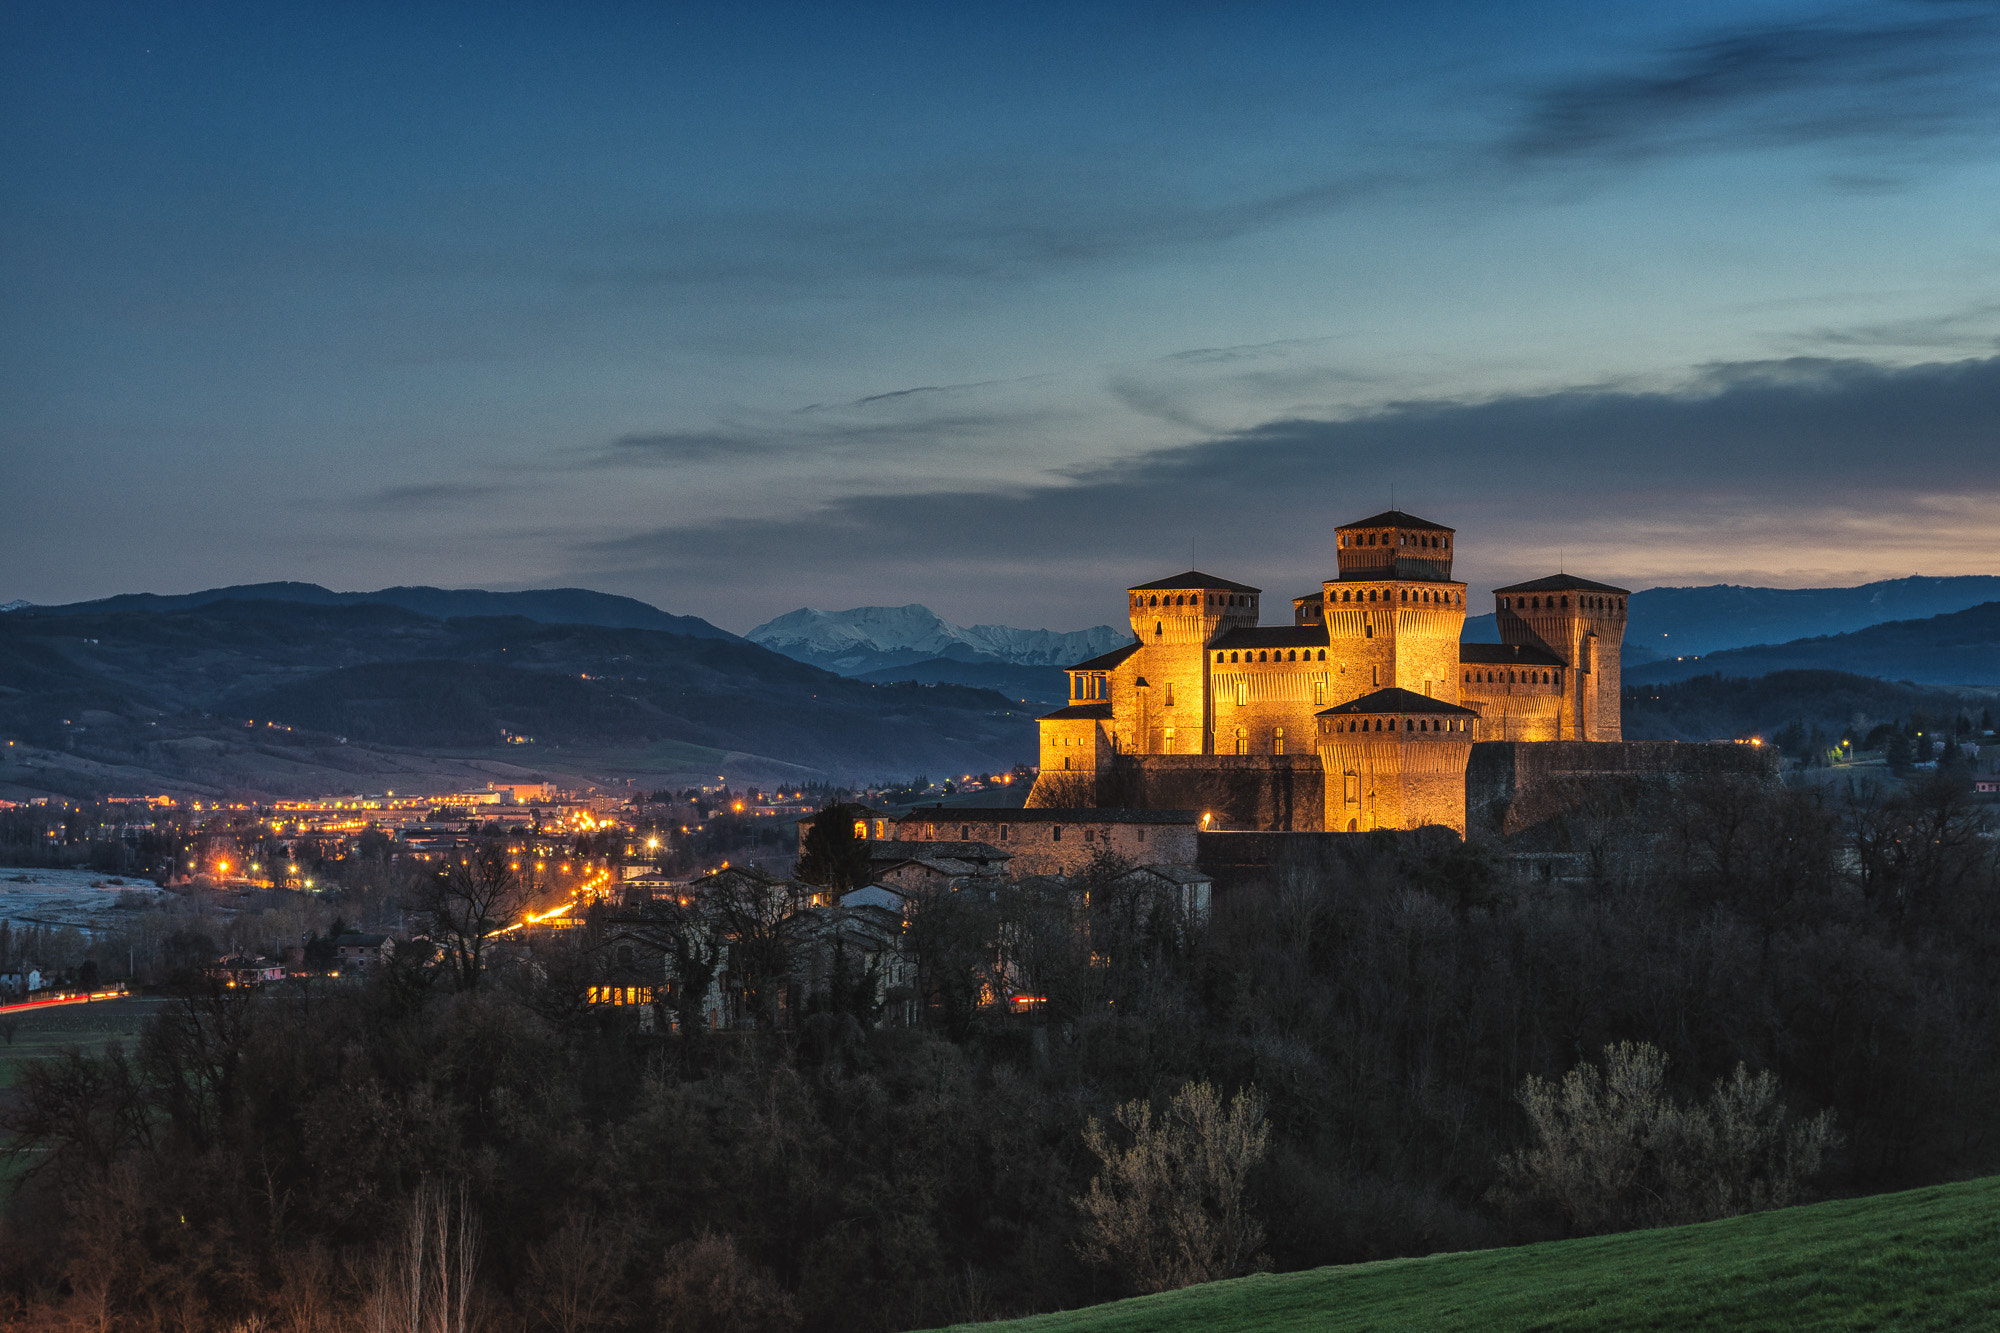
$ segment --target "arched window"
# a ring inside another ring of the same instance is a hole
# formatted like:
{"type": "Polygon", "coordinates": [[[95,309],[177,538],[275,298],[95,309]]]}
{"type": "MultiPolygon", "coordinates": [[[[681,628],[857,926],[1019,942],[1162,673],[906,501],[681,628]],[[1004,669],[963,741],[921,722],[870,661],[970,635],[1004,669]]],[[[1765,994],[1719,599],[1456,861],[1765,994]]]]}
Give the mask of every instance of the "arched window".
{"type": "Polygon", "coordinates": [[[1314,686],[1314,697],[1313,701],[1315,706],[1324,706],[1326,686],[1324,681],[1315,681],[1314,686]]]}
{"type": "Polygon", "coordinates": [[[1296,650],[1290,650],[1287,660],[1292,661],[1296,661],[1298,656],[1296,650]]]}
{"type": "Polygon", "coordinates": [[[1317,660],[1322,662],[1326,660],[1326,649],[1322,649],[1318,651],[1317,660]]]}
{"type": "Polygon", "coordinates": [[[1276,727],[1273,733],[1273,755],[1285,755],[1285,732],[1283,727],[1276,727]]]}
{"type": "Polygon", "coordinates": [[[1159,600],[1157,595],[1153,595],[1150,605],[1155,606],[1159,606],[1159,600]]]}
{"type": "Polygon", "coordinates": [[[1562,608],[1567,609],[1569,606],[1569,598],[1565,596],[1561,598],[1561,604],[1562,608]]]}
{"type": "Polygon", "coordinates": [[[1237,727],[1234,732],[1234,753],[1240,755],[1247,754],[1247,740],[1245,728],[1237,727]]]}
{"type": "Polygon", "coordinates": [[[1268,655],[1266,651],[1259,651],[1258,656],[1258,661],[1263,662],[1268,660],[1268,655]]]}
{"type": "Polygon", "coordinates": [[[1157,637],[1163,636],[1163,627],[1161,622],[1156,622],[1155,633],[1157,637]]]}
{"type": "Polygon", "coordinates": [[[1233,652],[1229,654],[1229,659],[1231,662],[1235,662],[1239,660],[1237,653],[1233,652]]]}
{"type": "Polygon", "coordinates": [[[1051,830],[1051,841],[1060,841],[1062,836],[1063,831],[1061,825],[1054,825],[1051,830]]]}
{"type": "Polygon", "coordinates": [[[1215,660],[1219,663],[1223,663],[1226,659],[1226,654],[1219,651],[1215,660]]]}

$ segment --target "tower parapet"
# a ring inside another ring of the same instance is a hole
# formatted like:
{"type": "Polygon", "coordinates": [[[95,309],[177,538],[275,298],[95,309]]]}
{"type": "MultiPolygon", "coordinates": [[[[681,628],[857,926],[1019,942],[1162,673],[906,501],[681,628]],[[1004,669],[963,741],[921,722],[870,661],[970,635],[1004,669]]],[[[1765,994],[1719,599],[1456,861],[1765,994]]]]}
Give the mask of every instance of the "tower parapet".
{"type": "Polygon", "coordinates": [[[1451,580],[1454,530],[1395,509],[1337,528],[1339,579],[1451,580]]]}

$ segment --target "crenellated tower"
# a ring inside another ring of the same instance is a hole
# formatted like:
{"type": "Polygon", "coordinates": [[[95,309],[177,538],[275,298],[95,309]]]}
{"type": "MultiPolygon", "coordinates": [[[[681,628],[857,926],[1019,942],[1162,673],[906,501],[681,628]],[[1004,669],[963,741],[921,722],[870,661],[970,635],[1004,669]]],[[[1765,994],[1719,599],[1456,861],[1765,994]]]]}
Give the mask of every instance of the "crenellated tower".
{"type": "Polygon", "coordinates": [[[1561,660],[1564,670],[1555,673],[1560,709],[1555,739],[1595,741],[1622,740],[1622,647],[1629,591],[1569,575],[1562,574],[1495,589],[1497,625],[1503,645],[1542,650],[1561,660]]]}
{"type": "Polygon", "coordinates": [[[1454,704],[1459,703],[1459,641],[1465,620],[1465,585],[1451,579],[1455,530],[1400,511],[1389,511],[1336,529],[1339,576],[1323,583],[1316,616],[1303,600],[1295,608],[1296,620],[1324,624],[1329,642],[1340,646],[1354,673],[1354,692],[1391,687],[1454,704]]]}

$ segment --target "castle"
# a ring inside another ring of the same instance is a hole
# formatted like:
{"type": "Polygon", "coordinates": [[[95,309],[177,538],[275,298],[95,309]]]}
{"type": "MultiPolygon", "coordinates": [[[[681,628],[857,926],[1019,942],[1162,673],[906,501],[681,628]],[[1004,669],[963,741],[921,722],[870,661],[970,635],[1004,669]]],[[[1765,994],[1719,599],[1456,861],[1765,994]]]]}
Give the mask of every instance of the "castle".
{"type": "Polygon", "coordinates": [[[1465,833],[1467,770],[1476,742],[1621,741],[1620,664],[1628,591],[1564,574],[1495,589],[1499,644],[1461,643],[1467,585],[1452,579],[1455,530],[1393,510],[1336,529],[1338,573],[1315,593],[1293,599],[1292,625],[1259,626],[1261,590],[1194,571],[1127,589],[1134,643],[1070,668],[1070,703],[1040,720],[1040,772],[1029,806],[1229,807],[1237,827],[1280,830],[1346,832],[1442,825],[1465,833]]]}

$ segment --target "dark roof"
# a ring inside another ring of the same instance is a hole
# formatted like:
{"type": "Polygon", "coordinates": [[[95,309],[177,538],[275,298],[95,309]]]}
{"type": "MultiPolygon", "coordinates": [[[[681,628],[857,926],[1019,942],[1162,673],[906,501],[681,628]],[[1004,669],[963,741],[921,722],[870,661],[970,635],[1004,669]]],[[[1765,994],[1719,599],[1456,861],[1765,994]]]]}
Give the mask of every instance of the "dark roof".
{"type": "Polygon", "coordinates": [[[1548,666],[1561,667],[1567,665],[1561,657],[1543,648],[1516,644],[1460,643],[1460,662],[1466,664],[1495,664],[1548,666]]]}
{"type": "Polygon", "coordinates": [[[1323,601],[1325,596],[1324,588],[1322,590],[1291,599],[1295,605],[1308,604],[1323,601]]]}
{"type": "Polygon", "coordinates": [[[1479,715],[1476,711],[1397,687],[1387,687],[1341,705],[1321,710],[1317,716],[1367,714],[1412,713],[1479,715]]]}
{"type": "Polygon", "coordinates": [[[336,938],[336,947],[355,948],[380,948],[390,937],[384,934],[346,933],[336,938]]]}
{"type": "MultiPolygon", "coordinates": [[[[1089,808],[1035,808],[949,807],[918,807],[898,822],[973,823],[1101,823],[1192,824],[1199,821],[1199,811],[1183,809],[1089,808]]],[[[916,843],[912,846],[937,846],[933,843],[916,843]]]]}
{"type": "Polygon", "coordinates": [[[1327,629],[1322,625],[1286,625],[1237,629],[1226,632],[1209,645],[1210,650],[1285,647],[1326,647],[1329,642],[1327,629]]]}
{"type": "Polygon", "coordinates": [[[1335,531],[1353,529],[1386,527],[1415,528],[1454,533],[1455,529],[1431,522],[1402,511],[1391,510],[1357,521],[1340,525],[1335,531]]]}
{"type": "Polygon", "coordinates": [[[1610,593],[1630,596],[1629,590],[1564,574],[1559,574],[1492,590],[1495,594],[1530,593],[1549,591],[1577,590],[1610,593]]]}
{"type": "Polygon", "coordinates": [[[1191,570],[1183,574],[1130,587],[1128,591],[1178,590],[1195,588],[1224,590],[1243,593],[1261,593],[1260,589],[1191,570]]]}
{"type": "Polygon", "coordinates": [[[1108,671],[1119,665],[1140,649],[1141,645],[1136,641],[1065,669],[1071,671],[1108,671]]]}
{"type": "Polygon", "coordinates": [[[1109,719],[1113,717],[1112,704],[1107,701],[1069,705],[1042,716],[1039,720],[1064,720],[1109,719]]]}

